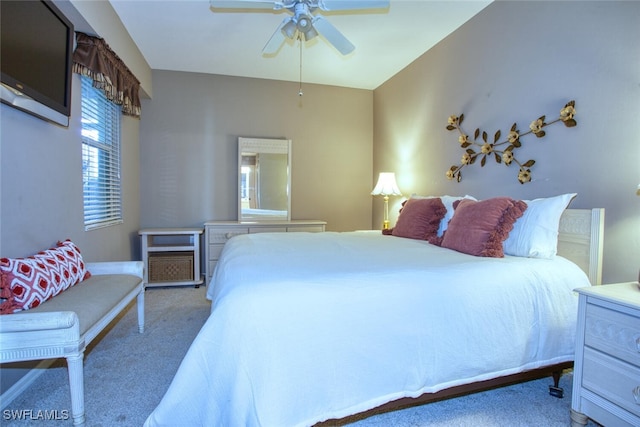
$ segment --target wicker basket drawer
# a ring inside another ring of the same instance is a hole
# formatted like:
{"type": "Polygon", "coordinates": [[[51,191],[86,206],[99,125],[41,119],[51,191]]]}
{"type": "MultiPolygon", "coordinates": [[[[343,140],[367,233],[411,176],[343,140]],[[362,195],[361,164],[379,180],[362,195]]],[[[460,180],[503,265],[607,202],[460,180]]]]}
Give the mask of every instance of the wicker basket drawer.
{"type": "Polygon", "coordinates": [[[149,282],[164,282],[189,281],[194,280],[194,263],[193,252],[165,252],[161,253],[149,254],[149,273],[148,271],[149,282]]]}

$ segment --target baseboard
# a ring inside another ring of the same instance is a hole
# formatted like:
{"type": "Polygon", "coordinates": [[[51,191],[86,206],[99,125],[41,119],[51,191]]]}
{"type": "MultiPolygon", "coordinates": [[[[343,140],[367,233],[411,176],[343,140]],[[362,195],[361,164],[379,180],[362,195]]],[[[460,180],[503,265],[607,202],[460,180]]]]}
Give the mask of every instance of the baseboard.
{"type": "Polygon", "coordinates": [[[39,362],[34,368],[30,370],[15,383],[0,395],[0,408],[5,409],[8,405],[28,388],[40,376],[57,360],[55,359],[46,359],[39,362]]]}

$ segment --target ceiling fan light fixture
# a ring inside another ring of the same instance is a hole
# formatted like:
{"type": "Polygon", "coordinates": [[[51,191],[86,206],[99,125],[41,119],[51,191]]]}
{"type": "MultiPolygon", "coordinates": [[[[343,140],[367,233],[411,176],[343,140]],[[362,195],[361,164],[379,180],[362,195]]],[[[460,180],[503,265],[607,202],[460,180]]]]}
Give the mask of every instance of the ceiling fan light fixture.
{"type": "Polygon", "coordinates": [[[292,40],[310,40],[320,35],[343,55],[348,55],[356,48],[341,32],[322,16],[313,14],[317,9],[328,12],[333,11],[372,9],[389,9],[390,0],[209,0],[212,9],[255,9],[269,11],[279,11],[284,9],[293,16],[289,18],[285,18],[275,31],[263,49],[263,54],[274,55],[278,50],[287,37],[292,40]]]}
{"type": "Polygon", "coordinates": [[[318,36],[318,33],[312,26],[308,31],[304,33],[305,39],[305,41],[309,41],[318,36]]]}
{"type": "Polygon", "coordinates": [[[297,19],[297,26],[298,30],[304,33],[305,33],[311,29],[312,29],[312,18],[307,15],[301,15],[296,17],[297,19]]]}
{"type": "Polygon", "coordinates": [[[284,35],[290,39],[294,39],[295,34],[297,30],[297,26],[293,19],[290,20],[284,25],[281,30],[284,35]]]}

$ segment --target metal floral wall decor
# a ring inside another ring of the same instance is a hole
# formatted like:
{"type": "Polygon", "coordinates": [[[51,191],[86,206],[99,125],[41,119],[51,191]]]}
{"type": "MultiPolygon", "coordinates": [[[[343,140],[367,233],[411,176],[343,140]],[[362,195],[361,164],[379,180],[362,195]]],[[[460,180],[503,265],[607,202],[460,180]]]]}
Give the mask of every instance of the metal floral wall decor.
{"type": "Polygon", "coordinates": [[[460,182],[462,178],[461,169],[466,166],[474,164],[479,157],[481,167],[485,166],[487,158],[493,156],[497,163],[504,163],[507,167],[513,163],[519,165],[518,180],[521,184],[531,181],[531,168],[536,162],[532,159],[522,162],[517,159],[514,152],[522,146],[521,138],[532,133],[539,139],[546,135],[544,128],[560,121],[567,127],[573,127],[578,124],[574,118],[576,112],[575,107],[575,101],[571,100],[561,110],[558,118],[547,123],[544,115],[530,123],[528,131],[521,133],[517,128],[517,123],[513,124],[505,140],[499,142],[501,138],[501,130],[496,131],[493,138],[493,142],[489,142],[488,133],[477,128],[472,139],[460,128],[464,118],[464,114],[457,116],[453,115],[448,118],[447,130],[452,131],[457,130],[460,135],[458,139],[461,147],[464,151],[460,165],[454,165],[445,173],[448,179],[460,182]]]}

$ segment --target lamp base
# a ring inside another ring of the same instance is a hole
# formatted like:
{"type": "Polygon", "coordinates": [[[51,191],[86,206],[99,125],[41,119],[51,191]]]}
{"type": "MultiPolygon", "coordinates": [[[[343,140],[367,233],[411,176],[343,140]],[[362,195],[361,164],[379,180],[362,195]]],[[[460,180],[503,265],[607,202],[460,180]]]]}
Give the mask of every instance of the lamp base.
{"type": "Polygon", "coordinates": [[[388,230],[389,228],[390,223],[388,209],[389,211],[388,203],[389,199],[389,195],[384,195],[384,207],[383,226],[383,230],[388,230]]]}

